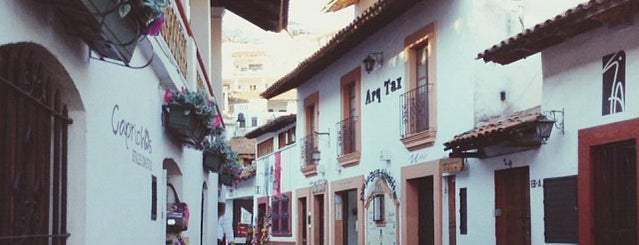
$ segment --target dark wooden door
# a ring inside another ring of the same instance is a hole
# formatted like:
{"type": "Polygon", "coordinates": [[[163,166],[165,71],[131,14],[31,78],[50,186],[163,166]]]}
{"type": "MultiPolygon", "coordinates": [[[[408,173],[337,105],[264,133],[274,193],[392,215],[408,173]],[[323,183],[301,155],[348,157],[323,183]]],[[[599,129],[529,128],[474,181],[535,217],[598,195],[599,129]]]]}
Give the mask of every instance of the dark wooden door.
{"type": "Polygon", "coordinates": [[[416,184],[419,186],[418,193],[418,203],[419,207],[418,228],[419,245],[434,245],[434,208],[433,185],[433,179],[432,175],[427,177],[418,179],[416,184]]]}
{"type": "Polygon", "coordinates": [[[523,245],[527,245],[531,244],[530,235],[530,206],[529,183],[529,171],[528,167],[519,167],[510,169],[495,171],[495,206],[496,228],[496,245],[509,245],[514,244],[523,245]]]}
{"type": "Polygon", "coordinates": [[[299,216],[298,231],[299,236],[298,240],[298,244],[305,245],[309,244],[308,243],[308,233],[307,229],[308,225],[308,218],[307,201],[306,197],[302,197],[304,198],[298,198],[298,218],[299,216]]]}
{"type": "Polygon", "coordinates": [[[593,162],[593,192],[594,197],[593,204],[593,211],[595,244],[638,244],[637,235],[637,214],[636,157],[635,140],[631,140],[603,145],[593,147],[591,151],[593,162]]]}
{"type": "Polygon", "coordinates": [[[456,190],[456,176],[452,175],[452,176],[447,177],[448,187],[448,208],[449,224],[448,229],[449,227],[449,245],[456,245],[456,200],[455,196],[456,190]]]}
{"type": "Polygon", "coordinates": [[[313,231],[315,239],[313,244],[318,245],[324,245],[324,227],[325,219],[324,214],[325,216],[324,207],[324,195],[320,194],[314,196],[315,203],[314,204],[314,210],[313,215],[314,213],[313,231]]]}

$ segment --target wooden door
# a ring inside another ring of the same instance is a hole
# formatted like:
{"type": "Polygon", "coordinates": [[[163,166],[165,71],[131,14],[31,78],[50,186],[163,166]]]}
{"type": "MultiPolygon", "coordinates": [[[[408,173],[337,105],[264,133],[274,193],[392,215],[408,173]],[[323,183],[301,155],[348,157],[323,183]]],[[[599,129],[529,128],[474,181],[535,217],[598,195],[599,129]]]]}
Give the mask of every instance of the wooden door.
{"type": "Polygon", "coordinates": [[[298,218],[299,216],[298,223],[298,242],[297,244],[303,245],[307,245],[308,243],[308,229],[307,231],[308,223],[308,214],[306,197],[301,197],[303,198],[298,198],[298,218]]]}
{"type": "Polygon", "coordinates": [[[527,245],[531,244],[530,235],[530,205],[529,182],[529,171],[528,166],[524,167],[495,171],[495,206],[496,228],[496,245],[509,245],[514,244],[523,245],[527,245]]]}
{"type": "Polygon", "coordinates": [[[592,147],[593,171],[593,189],[594,195],[593,204],[594,232],[595,244],[637,244],[637,208],[636,165],[636,157],[635,140],[627,140],[629,141],[618,142],[592,147]]]}
{"type": "Polygon", "coordinates": [[[312,225],[314,240],[314,245],[324,245],[325,234],[324,227],[325,219],[324,214],[325,216],[324,207],[324,194],[314,195],[313,216],[314,216],[313,221],[313,227],[312,225]]]}
{"type": "Polygon", "coordinates": [[[433,179],[432,175],[427,177],[421,178],[416,181],[418,188],[418,204],[419,208],[418,215],[418,229],[419,245],[431,245],[435,244],[435,238],[434,232],[435,228],[434,219],[434,202],[433,183],[433,179]]]}
{"type": "Polygon", "coordinates": [[[449,245],[456,245],[456,226],[457,228],[456,221],[456,194],[455,196],[456,190],[456,176],[452,175],[447,177],[448,187],[448,202],[449,230],[449,245]]]}

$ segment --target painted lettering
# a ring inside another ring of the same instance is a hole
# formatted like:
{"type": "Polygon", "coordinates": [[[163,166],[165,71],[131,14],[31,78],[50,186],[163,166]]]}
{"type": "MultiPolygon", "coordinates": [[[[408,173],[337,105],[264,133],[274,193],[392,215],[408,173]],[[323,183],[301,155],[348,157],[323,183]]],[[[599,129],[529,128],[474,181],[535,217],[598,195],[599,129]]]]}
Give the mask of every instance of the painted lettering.
{"type": "Polygon", "coordinates": [[[422,153],[414,153],[410,155],[408,160],[410,164],[413,164],[421,162],[425,160],[426,158],[426,154],[422,153]]]}
{"type": "Polygon", "coordinates": [[[369,104],[375,102],[381,103],[382,89],[383,86],[384,90],[384,95],[388,95],[391,93],[398,91],[402,88],[401,83],[401,77],[398,77],[398,78],[394,80],[388,79],[382,83],[382,87],[375,88],[367,90],[366,95],[365,104],[369,104]]]}
{"type": "Polygon", "coordinates": [[[604,56],[603,58],[602,77],[603,82],[602,93],[603,96],[602,101],[602,115],[607,115],[625,111],[625,67],[626,69],[625,55],[625,51],[618,51],[618,52],[604,56]]]}
{"type": "Polygon", "coordinates": [[[152,154],[152,141],[149,133],[147,129],[141,126],[139,127],[135,124],[130,122],[125,119],[119,119],[119,105],[116,104],[113,108],[111,121],[112,127],[112,131],[115,136],[119,136],[124,138],[125,144],[126,149],[129,149],[129,142],[133,142],[137,147],[152,154]]]}

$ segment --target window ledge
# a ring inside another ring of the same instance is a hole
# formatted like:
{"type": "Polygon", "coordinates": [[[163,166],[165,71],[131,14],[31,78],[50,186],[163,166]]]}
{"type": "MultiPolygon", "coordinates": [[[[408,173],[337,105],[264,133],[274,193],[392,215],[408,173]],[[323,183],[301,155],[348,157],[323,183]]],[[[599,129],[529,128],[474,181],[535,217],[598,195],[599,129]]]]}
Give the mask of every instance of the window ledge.
{"type": "Polygon", "coordinates": [[[308,177],[312,176],[317,175],[317,165],[315,164],[311,164],[309,165],[304,166],[301,168],[301,172],[306,176],[304,177],[308,177]]]}
{"type": "Polygon", "coordinates": [[[358,151],[352,153],[346,154],[337,158],[338,161],[342,167],[344,167],[356,165],[359,163],[360,157],[360,152],[358,151]]]}
{"type": "Polygon", "coordinates": [[[433,145],[435,141],[436,133],[436,129],[430,129],[421,132],[409,135],[401,139],[402,142],[409,151],[412,151],[428,147],[433,145]]]}

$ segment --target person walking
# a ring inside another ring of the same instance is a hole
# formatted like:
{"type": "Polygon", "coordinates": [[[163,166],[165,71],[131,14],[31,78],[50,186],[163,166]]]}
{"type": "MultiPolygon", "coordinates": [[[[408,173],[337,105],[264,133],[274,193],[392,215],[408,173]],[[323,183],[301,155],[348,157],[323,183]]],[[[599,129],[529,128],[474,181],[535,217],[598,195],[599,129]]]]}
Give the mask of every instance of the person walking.
{"type": "Polygon", "coordinates": [[[217,235],[218,245],[234,244],[234,235],[233,230],[232,221],[230,216],[225,214],[225,203],[218,203],[218,228],[217,226],[218,233],[217,235]]]}

